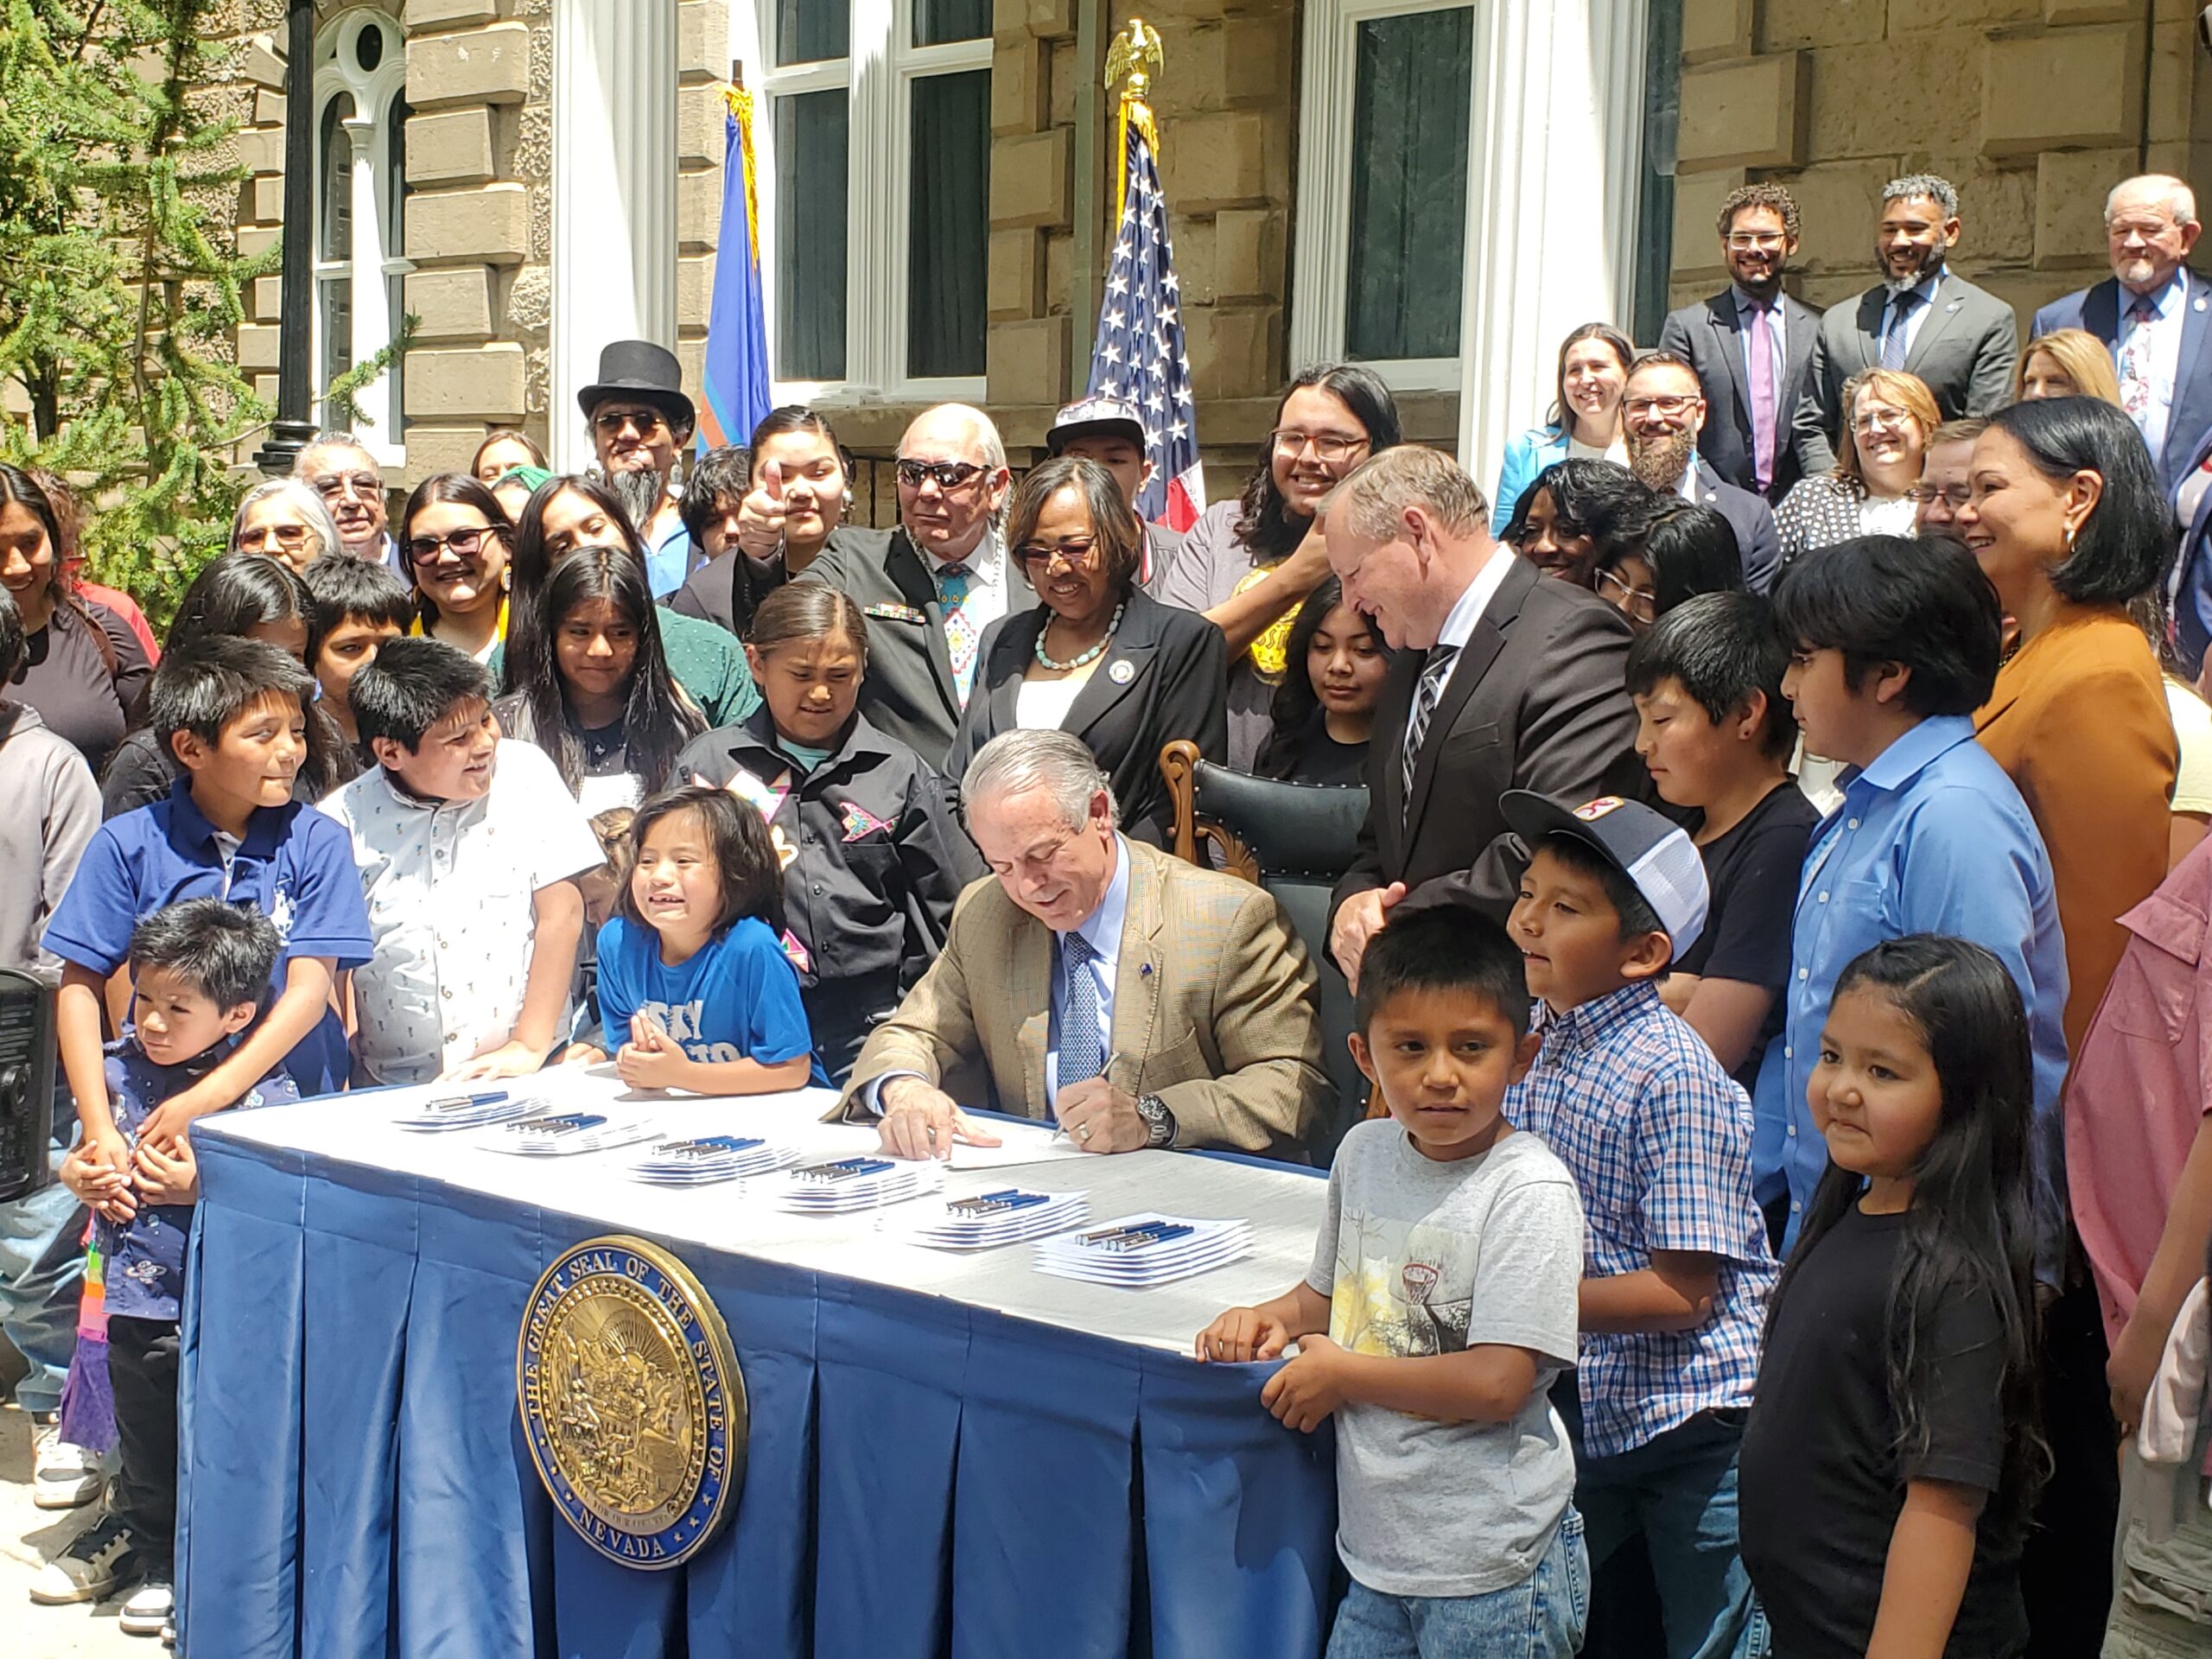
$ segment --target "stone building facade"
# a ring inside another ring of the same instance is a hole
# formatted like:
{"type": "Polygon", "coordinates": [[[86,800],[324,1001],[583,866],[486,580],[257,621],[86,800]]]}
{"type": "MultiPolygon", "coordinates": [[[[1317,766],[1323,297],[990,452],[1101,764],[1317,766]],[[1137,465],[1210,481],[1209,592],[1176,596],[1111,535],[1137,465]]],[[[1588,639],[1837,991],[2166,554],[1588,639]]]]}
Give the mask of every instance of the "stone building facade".
{"type": "MultiPolygon", "coordinates": [[[[1486,480],[1505,436],[1542,414],[1558,337],[1593,315],[1630,320],[1639,265],[1653,277],[1643,309],[1707,293],[1722,279],[1712,213],[1723,194],[1750,178],[1785,180],[1803,206],[1801,296],[1822,304],[1866,285],[1875,193],[1900,171],[1941,171],[1961,188],[1967,227],[1955,265],[2028,312],[2102,269],[2101,199],[2111,181],[2148,168],[2205,179],[2212,68],[2186,0],[1521,0],[1470,10],[1465,86],[1440,130],[1465,147],[1459,352],[1393,367],[1410,437],[1460,449],[1486,480]]],[[[586,458],[572,388],[622,318],[675,346],[696,387],[722,197],[721,83],[737,57],[762,72],[763,218],[773,235],[779,5],[821,7],[817,0],[326,0],[321,38],[340,42],[372,12],[404,56],[404,135],[384,187],[398,192],[386,310],[419,317],[382,445],[398,481],[463,465],[486,429],[518,424],[570,465],[586,458]],[[610,133],[626,161],[589,172],[610,133]]],[[[1373,124],[1342,98],[1375,20],[1450,11],[1454,0],[1160,0],[1136,7],[1163,38],[1166,67],[1154,92],[1202,435],[1216,499],[1235,489],[1292,369],[1344,340],[1344,238],[1373,124]]],[[[1097,86],[1106,41],[1132,9],[1119,0],[890,0],[900,24],[933,5],[986,5],[989,89],[982,373],[950,385],[992,410],[1020,459],[1039,446],[1054,405],[1082,389],[1112,205],[1111,95],[1097,86]]],[[[253,179],[241,197],[241,245],[266,245],[282,213],[282,0],[239,0],[251,121],[238,140],[253,179]]],[[[849,443],[881,455],[925,396],[889,382],[791,388],[833,410],[849,443]]],[[[277,296],[275,278],[258,284],[239,356],[273,391],[277,296]]],[[[853,232],[883,201],[856,160],[853,232]]],[[[377,321],[369,272],[356,273],[355,334],[377,321]]],[[[355,199],[358,226],[378,186],[365,174],[355,199]]]]}

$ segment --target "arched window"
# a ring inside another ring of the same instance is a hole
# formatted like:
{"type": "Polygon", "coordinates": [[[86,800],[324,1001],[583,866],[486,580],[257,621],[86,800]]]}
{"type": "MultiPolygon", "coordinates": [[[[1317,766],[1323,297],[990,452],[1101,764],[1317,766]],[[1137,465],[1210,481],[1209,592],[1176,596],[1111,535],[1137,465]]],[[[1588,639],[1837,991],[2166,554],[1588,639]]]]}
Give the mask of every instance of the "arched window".
{"type": "MultiPolygon", "coordinates": [[[[318,43],[314,93],[316,109],[314,350],[317,391],[389,343],[402,314],[402,280],[410,267],[401,253],[404,195],[405,50],[399,24],[380,10],[360,7],[343,13],[326,27],[318,43]]],[[[399,365],[396,365],[358,397],[365,416],[361,432],[379,460],[403,461],[399,365]]]]}

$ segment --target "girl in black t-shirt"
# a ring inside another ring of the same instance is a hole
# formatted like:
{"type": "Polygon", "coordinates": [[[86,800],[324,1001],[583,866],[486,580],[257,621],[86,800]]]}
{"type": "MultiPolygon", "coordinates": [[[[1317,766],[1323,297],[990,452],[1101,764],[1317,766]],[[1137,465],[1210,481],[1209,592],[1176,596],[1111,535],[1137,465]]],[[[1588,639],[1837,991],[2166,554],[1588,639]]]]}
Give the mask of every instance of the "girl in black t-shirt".
{"type": "Polygon", "coordinates": [[[1382,690],[1395,655],[1368,618],[1344,603],[1339,580],[1331,575],[1320,583],[1296,613],[1285,648],[1286,671],[1270,708],[1271,728],[1252,766],[1255,774],[1301,784],[1359,785],[1382,690]]]}
{"type": "Polygon", "coordinates": [[[1772,1300],[1761,1368],[1739,1459],[1741,1552],[1783,1654],[1802,1656],[1905,1653],[2005,1659],[2024,1651],[2027,1633],[2018,1570],[2024,1515],[2044,1462],[2034,1408],[2032,1090],[2025,1018],[2018,988],[1993,955],[1962,940],[1918,934],[1874,946],[1844,969],[1831,1003],[1808,1091],[1831,1160],[1772,1300]]]}

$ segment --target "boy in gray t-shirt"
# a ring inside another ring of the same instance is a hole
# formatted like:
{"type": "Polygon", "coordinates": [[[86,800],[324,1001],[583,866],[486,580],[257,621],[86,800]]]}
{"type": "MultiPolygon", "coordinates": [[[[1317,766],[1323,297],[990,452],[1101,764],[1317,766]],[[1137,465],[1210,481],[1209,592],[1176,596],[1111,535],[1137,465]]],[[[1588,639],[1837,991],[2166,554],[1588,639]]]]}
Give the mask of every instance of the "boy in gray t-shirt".
{"type": "Polygon", "coordinates": [[[1588,1580],[1569,1441],[1547,1397],[1550,1382],[1574,1361],[1583,1245],[1581,1208],[1568,1170],[1536,1137],[1515,1132],[1500,1109],[1535,1054],[1520,954],[1499,925],[1468,911],[1449,908],[1402,915],[1374,938],[1362,966],[1352,1052],[1391,1114],[1357,1126],[1341,1144],[1331,1177],[1328,1211],[1306,1281],[1267,1305],[1229,1310],[1198,1337],[1197,1357],[1206,1362],[1274,1360],[1294,1339],[1300,1349],[1264,1385],[1261,1400],[1284,1423],[1305,1432],[1336,1415],[1340,1554],[1353,1580],[1330,1639],[1329,1659],[1475,1653],[1503,1659],[1565,1659],[1580,1648],[1588,1580]]]}

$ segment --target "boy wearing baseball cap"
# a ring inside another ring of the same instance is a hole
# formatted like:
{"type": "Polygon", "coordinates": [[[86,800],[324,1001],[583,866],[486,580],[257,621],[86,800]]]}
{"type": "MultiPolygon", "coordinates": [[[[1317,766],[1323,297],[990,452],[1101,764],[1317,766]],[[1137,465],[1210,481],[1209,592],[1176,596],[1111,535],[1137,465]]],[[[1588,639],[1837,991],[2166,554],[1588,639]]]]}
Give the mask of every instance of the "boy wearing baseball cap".
{"type": "Polygon", "coordinates": [[[1580,1352],[1568,1418],[1577,1442],[1576,1505],[1584,1516],[1592,1569],[1640,1536],[1661,1594],[1669,1658],[1758,1653],[1764,1633],[1737,1547],[1736,1454],[1756,1373],[1764,1306],[1777,1272],[1751,1189],[1750,1101],[1694,1031],[1661,1002],[1656,986],[1676,953],[1699,937],[1709,903],[1701,856],[1683,830],[1649,808],[1611,796],[1569,808],[1529,791],[1510,791],[1500,803],[1506,819],[1533,855],[1508,923],[1539,1007],[1542,1047],[1506,1108],[1513,1122],[1541,1137],[1573,1173],[1586,1215],[1580,1352]]]}

